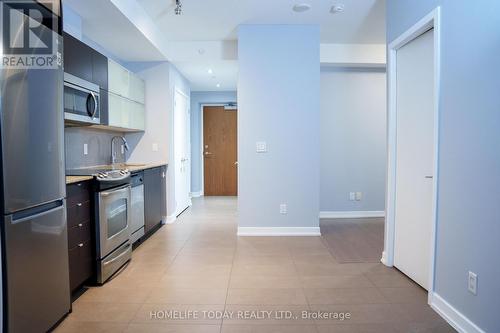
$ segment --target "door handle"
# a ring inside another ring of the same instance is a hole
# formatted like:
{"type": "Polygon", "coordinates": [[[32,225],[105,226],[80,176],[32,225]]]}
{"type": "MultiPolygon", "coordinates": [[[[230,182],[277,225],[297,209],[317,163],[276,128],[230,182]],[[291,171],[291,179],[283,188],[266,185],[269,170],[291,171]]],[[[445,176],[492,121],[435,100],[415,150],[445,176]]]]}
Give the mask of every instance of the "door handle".
{"type": "Polygon", "coordinates": [[[237,160],[234,164],[234,165],[238,166],[239,164],[237,160]]]}
{"type": "Polygon", "coordinates": [[[214,154],[210,152],[206,152],[204,153],[207,157],[208,155],[212,155],[214,154]]]}
{"type": "Polygon", "coordinates": [[[433,176],[425,176],[426,179],[433,179],[433,176]]]}

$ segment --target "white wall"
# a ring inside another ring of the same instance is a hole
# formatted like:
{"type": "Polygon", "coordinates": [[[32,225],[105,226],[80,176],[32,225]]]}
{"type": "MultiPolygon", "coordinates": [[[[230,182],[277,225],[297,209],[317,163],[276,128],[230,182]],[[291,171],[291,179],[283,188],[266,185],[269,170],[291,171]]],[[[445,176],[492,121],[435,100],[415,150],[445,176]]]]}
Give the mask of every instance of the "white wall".
{"type": "Polygon", "coordinates": [[[239,27],[239,70],[238,93],[239,116],[238,123],[239,141],[238,145],[239,177],[239,227],[304,227],[314,229],[319,227],[319,144],[320,98],[319,27],[312,25],[244,25],[239,27]],[[268,153],[256,153],[256,141],[267,141],[268,153]],[[280,203],[288,204],[288,215],[280,214],[280,203]]]}
{"type": "Polygon", "coordinates": [[[322,212],[355,211],[385,211],[386,147],[386,74],[384,69],[322,68],[321,73],[321,178],[320,207],[322,212]],[[349,201],[349,192],[363,192],[362,201],[349,201]]]}
{"type": "Polygon", "coordinates": [[[134,70],[139,76],[145,80],[146,86],[146,109],[145,132],[125,134],[131,148],[127,156],[127,162],[132,163],[168,163],[167,174],[167,212],[169,219],[173,219],[176,209],[174,185],[175,183],[175,176],[174,172],[175,168],[173,154],[173,109],[174,89],[178,89],[189,96],[190,92],[189,82],[181,75],[173,65],[167,62],[153,63],[134,63],[128,64],[128,67],[134,70]],[[158,151],[153,151],[153,145],[158,145],[158,151]]]}

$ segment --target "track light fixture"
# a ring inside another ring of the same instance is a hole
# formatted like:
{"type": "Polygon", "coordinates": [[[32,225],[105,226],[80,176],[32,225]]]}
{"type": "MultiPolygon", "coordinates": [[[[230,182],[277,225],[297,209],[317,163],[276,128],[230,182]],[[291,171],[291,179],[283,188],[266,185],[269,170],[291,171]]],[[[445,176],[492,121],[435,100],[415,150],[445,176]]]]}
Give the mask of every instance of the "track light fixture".
{"type": "Polygon", "coordinates": [[[176,0],[175,15],[181,15],[182,13],[182,4],[180,0],[176,0]]]}

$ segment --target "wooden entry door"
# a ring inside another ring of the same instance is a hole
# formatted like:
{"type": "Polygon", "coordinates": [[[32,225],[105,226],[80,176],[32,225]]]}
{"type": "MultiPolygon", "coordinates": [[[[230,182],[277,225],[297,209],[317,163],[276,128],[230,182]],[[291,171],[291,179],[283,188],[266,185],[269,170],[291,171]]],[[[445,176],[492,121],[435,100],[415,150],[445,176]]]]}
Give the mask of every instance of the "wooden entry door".
{"type": "Polygon", "coordinates": [[[203,110],[203,144],[204,166],[204,196],[237,196],[237,110],[225,110],[224,106],[205,106],[203,110]]]}

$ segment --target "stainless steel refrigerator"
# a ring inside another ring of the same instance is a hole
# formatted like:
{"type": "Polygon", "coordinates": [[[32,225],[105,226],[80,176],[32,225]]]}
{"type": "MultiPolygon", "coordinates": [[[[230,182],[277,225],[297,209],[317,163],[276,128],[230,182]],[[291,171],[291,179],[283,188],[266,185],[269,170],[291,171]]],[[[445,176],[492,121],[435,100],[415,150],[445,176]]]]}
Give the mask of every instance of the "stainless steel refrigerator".
{"type": "MultiPolygon", "coordinates": [[[[3,214],[1,226],[2,277],[2,312],[3,332],[45,332],[60,321],[71,309],[70,301],[67,232],[65,200],[64,131],[63,108],[63,73],[62,64],[58,64],[53,68],[24,69],[2,67],[0,74],[0,128],[1,154],[0,203],[3,214]]],[[[48,9],[57,22],[46,20],[35,31],[41,39],[53,37],[57,41],[51,46],[62,53],[60,2],[57,0],[47,7],[36,1],[27,2],[26,17],[22,20],[17,20],[19,31],[11,32],[15,24],[10,26],[10,41],[3,33],[2,45],[5,49],[10,45],[22,45],[23,41],[11,38],[24,38],[24,42],[29,41],[23,24],[31,22],[30,15],[38,10],[46,15],[48,9]]],[[[2,0],[0,4],[4,12],[11,9],[8,1],[2,0]]],[[[15,12],[12,17],[20,17],[15,12]]]]}

